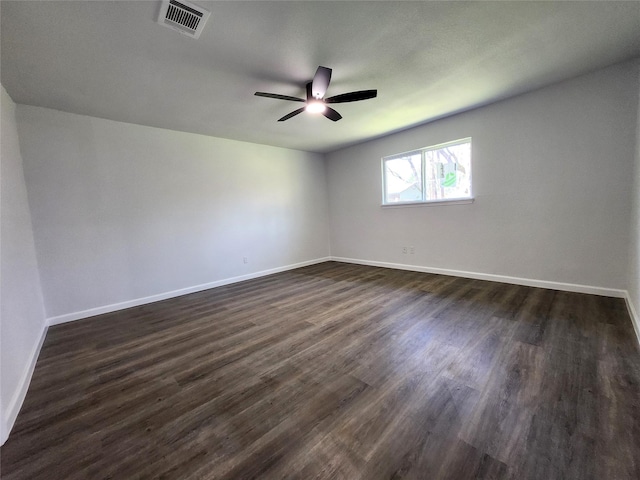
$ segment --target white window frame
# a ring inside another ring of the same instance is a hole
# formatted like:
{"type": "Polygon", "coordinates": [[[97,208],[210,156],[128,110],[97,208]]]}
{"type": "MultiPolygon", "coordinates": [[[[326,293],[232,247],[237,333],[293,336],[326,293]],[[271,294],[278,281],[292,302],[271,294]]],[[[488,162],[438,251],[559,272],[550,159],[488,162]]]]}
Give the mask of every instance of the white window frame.
{"type": "MultiPolygon", "coordinates": [[[[429,206],[442,205],[468,204],[474,202],[473,191],[473,166],[471,165],[471,182],[469,188],[469,196],[446,199],[438,199],[430,200],[426,199],[426,153],[434,150],[438,150],[450,146],[469,143],[472,150],[472,137],[467,137],[439,144],[383,157],[381,163],[382,187],[382,202],[381,206],[386,208],[391,207],[429,206]],[[410,156],[420,153],[421,159],[421,179],[422,191],[420,200],[399,202],[386,202],[387,192],[387,182],[385,164],[388,161],[410,156]]],[[[474,160],[470,159],[472,164],[474,160]]]]}

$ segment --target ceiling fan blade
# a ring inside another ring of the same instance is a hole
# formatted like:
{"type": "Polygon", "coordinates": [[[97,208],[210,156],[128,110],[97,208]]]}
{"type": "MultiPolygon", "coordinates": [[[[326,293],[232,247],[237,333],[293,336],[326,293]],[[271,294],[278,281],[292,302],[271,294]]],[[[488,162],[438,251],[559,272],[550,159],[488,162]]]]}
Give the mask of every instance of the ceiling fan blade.
{"type": "Polygon", "coordinates": [[[322,112],[324,116],[335,122],[336,121],[340,120],[342,117],[337,111],[327,106],[324,112],[322,112]]]}
{"type": "Polygon", "coordinates": [[[278,122],[287,120],[301,113],[305,110],[305,106],[301,108],[296,110],[284,116],[277,121],[280,121],[278,122]]]}
{"type": "Polygon", "coordinates": [[[304,101],[306,100],[295,97],[290,96],[271,93],[261,92],[255,92],[255,95],[258,96],[269,98],[279,99],[284,100],[302,102],[306,102],[304,101]]]}
{"type": "Polygon", "coordinates": [[[319,99],[323,98],[326,92],[330,82],[331,77],[332,69],[323,66],[319,66],[314,76],[312,83],[312,94],[314,98],[319,99]]]}
{"type": "Polygon", "coordinates": [[[325,103],[342,103],[351,102],[369,99],[377,97],[377,90],[364,90],[362,91],[351,92],[330,97],[325,99],[325,103]]]}

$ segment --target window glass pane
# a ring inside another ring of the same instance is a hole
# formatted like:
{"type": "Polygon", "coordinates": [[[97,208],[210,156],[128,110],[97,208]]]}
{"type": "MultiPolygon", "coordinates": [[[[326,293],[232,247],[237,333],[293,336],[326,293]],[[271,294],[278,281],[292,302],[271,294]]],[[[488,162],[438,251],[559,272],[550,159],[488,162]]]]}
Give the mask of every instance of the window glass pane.
{"type": "Polygon", "coordinates": [[[453,200],[472,199],[471,152],[471,137],[406,153],[394,155],[383,158],[383,204],[435,202],[453,200]]]}
{"type": "Polygon", "coordinates": [[[471,143],[468,141],[463,143],[425,151],[426,201],[433,200],[465,198],[471,197],[471,143]]]}
{"type": "Polygon", "coordinates": [[[413,152],[404,156],[387,159],[384,160],[385,194],[385,203],[421,201],[423,199],[422,194],[422,185],[421,156],[420,152],[413,152]]]}

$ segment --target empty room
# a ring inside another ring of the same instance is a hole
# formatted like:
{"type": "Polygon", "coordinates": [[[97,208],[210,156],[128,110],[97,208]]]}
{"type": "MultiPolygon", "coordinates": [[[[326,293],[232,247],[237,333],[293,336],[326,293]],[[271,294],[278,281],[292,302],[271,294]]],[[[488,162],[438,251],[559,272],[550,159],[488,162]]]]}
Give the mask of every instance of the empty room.
{"type": "Polygon", "coordinates": [[[0,223],[0,476],[3,480],[114,479],[384,479],[637,480],[640,476],[640,1],[543,2],[369,1],[0,1],[0,223]]]}

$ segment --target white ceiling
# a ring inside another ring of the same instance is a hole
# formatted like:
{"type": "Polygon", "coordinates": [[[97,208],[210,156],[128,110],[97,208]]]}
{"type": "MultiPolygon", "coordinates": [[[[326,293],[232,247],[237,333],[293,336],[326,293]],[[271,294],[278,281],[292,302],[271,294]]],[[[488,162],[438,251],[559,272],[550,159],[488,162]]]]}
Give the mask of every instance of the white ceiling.
{"type": "Polygon", "coordinates": [[[1,2],[1,82],[15,102],[127,122],[310,151],[326,152],[531,90],[640,55],[640,2],[460,2],[266,1],[194,2],[213,12],[198,41],[156,24],[159,1],[1,2]],[[296,103],[253,96],[256,90],[303,97],[305,83],[310,80],[319,64],[334,69],[327,96],[358,90],[378,88],[377,99],[334,106],[344,117],[335,123],[323,117],[304,113],[282,123],[276,119],[301,106],[296,103]]]}

